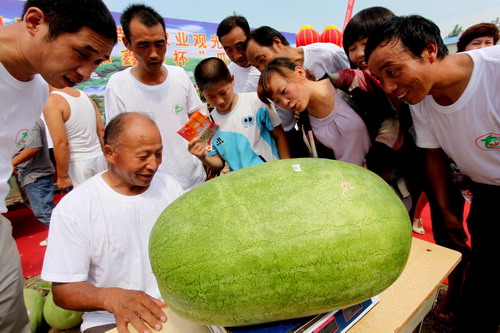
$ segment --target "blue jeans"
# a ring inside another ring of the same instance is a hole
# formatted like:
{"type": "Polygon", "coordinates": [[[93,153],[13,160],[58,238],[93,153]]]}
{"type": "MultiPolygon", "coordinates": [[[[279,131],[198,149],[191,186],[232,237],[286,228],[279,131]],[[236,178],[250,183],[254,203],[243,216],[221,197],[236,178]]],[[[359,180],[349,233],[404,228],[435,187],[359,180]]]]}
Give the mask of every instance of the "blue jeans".
{"type": "Polygon", "coordinates": [[[48,176],[42,177],[33,183],[29,184],[24,187],[28,196],[31,208],[35,216],[39,221],[43,223],[48,227],[50,223],[51,214],[55,206],[54,201],[53,174],[48,176]]]}

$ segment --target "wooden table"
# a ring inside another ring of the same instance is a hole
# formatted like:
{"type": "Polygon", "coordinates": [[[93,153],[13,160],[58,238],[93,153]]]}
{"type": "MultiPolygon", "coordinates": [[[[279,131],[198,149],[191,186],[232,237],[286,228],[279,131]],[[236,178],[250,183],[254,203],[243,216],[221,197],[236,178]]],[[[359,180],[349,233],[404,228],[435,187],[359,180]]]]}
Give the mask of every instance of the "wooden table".
{"type": "MultiPolygon", "coordinates": [[[[413,332],[420,324],[431,308],[436,297],[438,288],[459,262],[461,257],[461,253],[413,237],[410,255],[406,266],[402,274],[394,284],[380,294],[380,302],[356,324],[350,329],[348,333],[399,332],[413,332]]],[[[209,332],[206,327],[186,321],[167,309],[169,320],[160,332],[177,333],[204,333],[209,332]]],[[[117,333],[116,328],[107,333],[117,333]]],[[[136,332],[133,328],[129,328],[132,333],[136,332]]]]}
{"type": "MultiPolygon", "coordinates": [[[[176,314],[168,308],[164,310],[167,315],[168,319],[166,324],[162,325],[162,329],[159,331],[151,329],[152,332],[171,333],[210,333],[208,327],[204,325],[200,325],[186,320],[176,314]]],[[[131,333],[137,333],[138,331],[133,327],[129,323],[128,328],[131,333]]],[[[106,333],[118,333],[118,330],[115,328],[106,333]]]]}
{"type": "Polygon", "coordinates": [[[380,302],[356,324],[350,329],[348,333],[399,332],[412,332],[418,327],[432,307],[437,294],[438,288],[459,262],[461,258],[461,253],[413,237],[412,246],[408,262],[402,274],[394,284],[380,294],[380,302]]]}

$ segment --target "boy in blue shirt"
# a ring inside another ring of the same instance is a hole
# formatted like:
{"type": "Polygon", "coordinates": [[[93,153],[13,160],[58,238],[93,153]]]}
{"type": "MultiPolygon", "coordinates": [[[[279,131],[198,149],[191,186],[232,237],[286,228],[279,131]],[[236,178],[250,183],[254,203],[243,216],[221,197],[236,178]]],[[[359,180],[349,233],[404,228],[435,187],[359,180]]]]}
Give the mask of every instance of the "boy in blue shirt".
{"type": "Polygon", "coordinates": [[[208,102],[216,108],[208,117],[219,126],[219,130],[211,140],[211,147],[208,151],[205,146],[195,139],[189,142],[188,150],[197,157],[207,166],[215,170],[222,170],[226,161],[231,171],[282,158],[290,158],[289,148],[284,131],[279,118],[275,110],[260,101],[256,93],[233,93],[234,80],[226,65],[221,59],[213,57],[202,60],[195,69],[194,74],[196,83],[208,102]]]}

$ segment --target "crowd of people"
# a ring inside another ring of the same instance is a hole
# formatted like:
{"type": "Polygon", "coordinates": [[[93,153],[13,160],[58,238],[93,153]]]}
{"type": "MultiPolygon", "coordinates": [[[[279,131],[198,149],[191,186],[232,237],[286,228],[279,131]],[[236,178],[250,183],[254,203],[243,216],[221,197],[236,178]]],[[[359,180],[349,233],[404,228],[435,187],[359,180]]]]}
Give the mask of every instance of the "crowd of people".
{"type": "MultiPolygon", "coordinates": [[[[251,30],[245,17],[232,14],[220,22],[216,33],[231,63],[228,67],[220,58],[204,58],[193,71],[197,87],[214,109],[207,116],[220,127],[209,145],[183,139],[177,132],[194,112],[202,108],[202,102],[184,69],[164,64],[167,47],[165,20],[152,7],[140,4],[129,5],[121,15],[125,47],[133,53],[139,64],[110,76],[105,95],[106,127],[93,100],[72,87],[88,78],[98,65],[109,58],[117,41],[116,24],[102,0],[54,2],[46,0],[27,0],[22,21],[0,28],[0,95],[7,106],[1,126],[2,157],[0,190],[4,199],[8,191],[7,180],[15,169],[36,217],[51,228],[41,278],[51,282],[55,303],[65,308],[85,312],[82,333],[104,332],[114,327],[125,332],[128,323],[144,333],[147,323],[158,330],[167,319],[147,254],[149,233],[164,208],[179,196],[207,180],[206,170],[235,170],[277,159],[300,157],[324,157],[360,165],[378,174],[392,187],[407,208],[415,232],[422,233],[421,211],[426,199],[430,206],[435,243],[462,252],[462,261],[450,275],[448,292],[433,314],[453,325],[455,332],[496,332],[499,327],[498,306],[490,304],[500,293],[495,277],[500,254],[494,240],[498,231],[493,200],[500,195],[500,98],[496,92],[500,84],[500,52],[498,27],[484,23],[467,28],[457,43],[458,52],[450,55],[434,22],[420,16],[397,16],[387,8],[373,7],[360,11],[350,20],[344,31],[343,48],[327,42],[294,48],[279,31],[267,25],[251,30]],[[469,247],[463,221],[464,190],[472,204],[467,221],[470,237],[469,247]],[[53,178],[61,191],[73,188],[56,206],[53,202],[53,178]],[[55,169],[51,165],[48,138],[52,140],[55,169]],[[21,128],[33,128],[19,137],[21,128]]],[[[23,284],[19,257],[7,218],[0,216],[0,332],[29,332],[28,319],[22,296],[23,284]]]]}

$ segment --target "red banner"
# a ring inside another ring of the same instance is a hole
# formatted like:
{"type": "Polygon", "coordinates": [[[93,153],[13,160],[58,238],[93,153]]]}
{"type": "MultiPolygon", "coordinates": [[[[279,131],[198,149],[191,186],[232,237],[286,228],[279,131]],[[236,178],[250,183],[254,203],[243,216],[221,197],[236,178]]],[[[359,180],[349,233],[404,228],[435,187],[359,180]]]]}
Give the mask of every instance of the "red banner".
{"type": "Polygon", "coordinates": [[[344,31],[346,26],[350,20],[352,16],[353,9],[355,1],[356,0],[348,0],[348,1],[344,23],[342,31],[344,31]]]}

